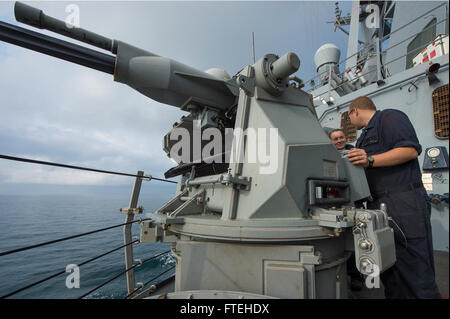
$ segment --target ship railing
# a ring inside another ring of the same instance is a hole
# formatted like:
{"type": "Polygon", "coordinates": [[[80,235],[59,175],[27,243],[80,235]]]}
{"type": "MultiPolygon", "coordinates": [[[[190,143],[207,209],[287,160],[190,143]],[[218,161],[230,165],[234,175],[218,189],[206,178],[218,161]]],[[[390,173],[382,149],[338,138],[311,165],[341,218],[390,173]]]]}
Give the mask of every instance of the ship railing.
{"type": "MultiPolygon", "coordinates": [[[[375,48],[375,44],[368,44],[370,45],[363,46],[360,50],[346,58],[347,59],[343,60],[337,63],[338,68],[348,60],[355,56],[359,55],[363,55],[364,53],[369,52],[375,48]]],[[[308,88],[307,92],[310,92],[321,86],[319,83],[316,83],[316,80],[320,80],[319,77],[323,74],[316,74],[316,75],[304,83],[309,86],[309,90],[308,88]]],[[[351,69],[355,68],[366,61],[367,60],[363,60],[357,63],[357,64],[350,67],[351,69]]],[[[339,76],[340,76],[344,75],[345,71],[337,74],[339,76]]],[[[364,75],[359,75],[359,77],[363,76],[364,75]]]]}
{"type": "Polygon", "coordinates": [[[437,6],[427,11],[419,16],[393,31],[381,38],[382,42],[383,41],[387,39],[393,34],[403,29],[407,26],[430,14],[432,12],[440,8],[440,7],[448,5],[448,3],[444,2],[437,6]]]}
{"type": "MultiPolygon", "coordinates": [[[[421,33],[435,27],[440,24],[448,21],[448,17],[437,22],[395,44],[390,45],[386,50],[381,50],[383,43],[389,39],[391,35],[418,21],[429,14],[447,4],[444,2],[429,10],[381,38],[376,40],[376,42],[369,45],[363,46],[360,50],[343,60],[342,60],[337,64],[339,68],[350,59],[357,55],[362,56],[366,55],[368,58],[363,59],[336,75],[345,80],[345,74],[348,68],[353,69],[365,63],[371,57],[368,53],[375,50],[377,61],[381,61],[381,55],[403,43],[414,38],[421,33]]],[[[359,74],[354,77],[351,82],[354,82],[359,79],[364,77],[364,76],[378,71],[378,78],[380,75],[380,68],[384,68],[388,65],[414,52],[419,52],[435,41],[437,39],[433,39],[432,41],[390,61],[382,63],[379,68],[362,73],[359,74]]],[[[321,74],[317,74],[312,78],[304,83],[310,87],[306,92],[310,92],[321,86],[321,85],[315,81],[320,79],[321,74]]],[[[330,80],[327,81],[331,88],[326,93],[328,93],[344,86],[348,85],[347,82],[343,82],[338,86],[334,88],[330,85],[330,80]]],[[[381,81],[381,78],[377,79],[381,81]]]]}
{"type": "MultiPolygon", "coordinates": [[[[383,67],[385,67],[392,63],[397,61],[412,53],[420,52],[431,44],[436,41],[441,40],[449,35],[440,35],[432,40],[412,50],[407,53],[402,55],[395,58],[390,61],[383,63],[383,67]]],[[[320,95],[325,95],[337,90],[347,84],[347,82],[343,82],[337,86],[329,88],[329,89],[320,95]]],[[[354,78],[356,80],[374,72],[380,71],[378,69],[374,69],[369,71],[362,73],[354,78]]],[[[378,82],[383,79],[376,80],[380,87],[385,81],[378,82]]],[[[425,73],[420,73],[422,74],[415,75],[413,78],[420,77],[425,73]]],[[[407,38],[410,39],[416,36],[418,34],[415,34],[407,38]]],[[[396,46],[406,41],[406,40],[400,42],[395,45],[396,46]]],[[[445,22],[445,19],[435,24],[445,22]]],[[[411,78],[403,80],[406,81],[411,81],[411,78]]],[[[443,67],[449,65],[447,64],[441,66],[443,67]]],[[[313,98],[317,98],[314,95],[313,98]]],[[[385,52],[388,50],[384,51],[385,52]]]]}
{"type": "MultiPolygon", "coordinates": [[[[415,86],[415,82],[421,77],[426,77],[427,71],[424,71],[409,77],[403,78],[395,82],[380,86],[379,88],[369,92],[365,96],[369,97],[375,95],[381,91],[389,89],[398,86],[401,88],[406,85],[415,86]]],[[[338,110],[340,110],[350,105],[351,101],[346,100],[338,104],[334,103],[329,106],[321,115],[318,119],[320,123],[325,117],[329,113],[338,110]]],[[[448,62],[440,66],[440,70],[443,70],[449,66],[448,62]]]]}
{"type": "MultiPolygon", "coordinates": [[[[310,87],[307,90],[308,93],[322,86],[321,84],[315,81],[319,82],[320,79],[319,79],[322,74],[317,74],[311,78],[307,81],[306,80],[305,85],[310,87]]],[[[351,55],[344,60],[340,61],[337,65],[339,67],[348,60],[352,58],[356,55],[361,55],[366,52],[369,52],[375,48],[375,44],[371,44],[364,46],[362,49],[351,55]]],[[[359,65],[363,63],[364,63],[365,59],[352,66],[351,65],[351,69],[355,68],[359,65]]],[[[345,71],[337,74],[339,76],[340,76],[344,75],[345,71]]],[[[363,76],[364,75],[359,75],[359,77],[363,76]]]]}
{"type": "MultiPolygon", "coordinates": [[[[116,228],[123,227],[124,241],[124,245],[117,247],[102,254],[98,255],[80,263],[76,264],[78,268],[119,250],[124,249],[125,257],[125,270],[116,275],[80,296],[79,299],[89,296],[92,293],[124,275],[126,275],[127,285],[127,294],[125,299],[134,297],[146,286],[162,276],[172,270],[175,266],[170,267],[144,283],[135,283],[134,269],[148,262],[170,253],[171,249],[142,260],[133,258],[133,245],[139,244],[141,240],[132,237],[132,224],[140,224],[144,221],[151,220],[150,218],[143,219],[139,217],[135,219],[135,214],[143,211],[143,207],[137,207],[142,180],[148,181],[153,180],[170,183],[177,183],[169,180],[153,177],[149,174],[145,176],[143,171],[139,171],[135,174],[131,174],[113,171],[102,170],[58,163],[17,157],[6,155],[0,155],[0,159],[43,165],[47,165],[65,168],[75,169],[107,174],[135,177],[135,181],[130,200],[129,207],[121,208],[120,211],[126,214],[125,222],[121,224],[111,226],[79,234],[18,248],[2,252],[0,252],[1,257],[69,240],[86,236],[116,228]]],[[[3,295],[0,298],[3,299],[12,296],[57,277],[67,272],[67,268],[63,270],[41,279],[3,295]]],[[[173,280],[174,274],[162,281],[173,280]]],[[[150,289],[155,290],[156,286],[154,284],[150,289]]]]}

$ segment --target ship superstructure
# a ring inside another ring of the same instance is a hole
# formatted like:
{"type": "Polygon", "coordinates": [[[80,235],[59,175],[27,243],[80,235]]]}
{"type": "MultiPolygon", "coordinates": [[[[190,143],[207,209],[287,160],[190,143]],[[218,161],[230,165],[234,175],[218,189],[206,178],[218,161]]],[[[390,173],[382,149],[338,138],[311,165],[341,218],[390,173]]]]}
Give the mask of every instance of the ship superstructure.
{"type": "Polygon", "coordinates": [[[308,91],[313,95],[314,102],[321,126],[328,128],[343,128],[350,143],[355,142],[359,134],[348,118],[348,107],[352,100],[359,96],[369,96],[380,110],[387,108],[397,109],[406,113],[414,126],[423,150],[419,160],[423,173],[423,183],[428,192],[432,205],[433,249],[448,252],[449,217],[448,210],[448,170],[449,102],[448,65],[449,61],[448,12],[448,2],[434,1],[413,2],[401,1],[354,1],[351,18],[344,19],[338,13],[334,22],[341,28],[347,24],[349,29],[348,45],[346,58],[342,58],[339,49],[332,44],[326,44],[319,48],[315,56],[318,76],[305,83],[310,86],[308,91]]]}

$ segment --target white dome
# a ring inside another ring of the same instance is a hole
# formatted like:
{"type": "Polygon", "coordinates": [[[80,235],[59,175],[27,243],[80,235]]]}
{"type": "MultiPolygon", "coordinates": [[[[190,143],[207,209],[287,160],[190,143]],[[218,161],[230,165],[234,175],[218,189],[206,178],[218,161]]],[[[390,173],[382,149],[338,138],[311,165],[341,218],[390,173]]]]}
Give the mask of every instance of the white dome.
{"type": "Polygon", "coordinates": [[[317,69],[323,65],[325,64],[332,63],[337,64],[339,63],[340,55],[340,51],[339,49],[336,45],[329,43],[322,45],[316,52],[314,56],[314,61],[317,69]]]}

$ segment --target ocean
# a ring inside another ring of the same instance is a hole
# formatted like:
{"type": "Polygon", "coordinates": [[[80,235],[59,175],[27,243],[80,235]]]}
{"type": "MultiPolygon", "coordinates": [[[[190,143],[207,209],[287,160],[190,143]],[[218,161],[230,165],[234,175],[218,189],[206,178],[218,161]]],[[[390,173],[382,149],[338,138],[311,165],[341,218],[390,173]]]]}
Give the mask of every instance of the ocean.
{"type": "MultiPolygon", "coordinates": [[[[16,249],[124,223],[125,215],[119,212],[119,207],[128,207],[132,186],[110,192],[106,191],[95,193],[95,187],[91,187],[87,192],[75,192],[69,195],[62,191],[49,194],[42,192],[25,192],[25,194],[0,194],[0,252],[16,249]]],[[[0,295],[2,296],[66,269],[67,265],[78,264],[123,245],[123,226],[86,236],[11,254],[0,257],[0,295]]],[[[123,248],[79,268],[79,288],[68,288],[65,281],[72,273],[68,272],[9,297],[11,299],[27,299],[31,298],[46,299],[71,299],[79,297],[125,270],[124,257],[123,248]]],[[[145,209],[140,218],[146,218],[145,213],[155,211],[173,196],[175,187],[158,185],[150,188],[144,182],[139,202],[145,209]]],[[[146,282],[152,278],[175,264],[175,260],[169,253],[135,268],[136,282],[146,282]]],[[[85,297],[93,299],[122,299],[127,295],[125,274],[85,297]]],[[[133,246],[134,258],[145,259],[170,249],[170,243],[141,243],[133,246]]],[[[145,288],[170,276],[174,271],[169,272],[148,285],[145,288]]],[[[133,235],[138,237],[140,225],[133,224],[133,235]]]]}

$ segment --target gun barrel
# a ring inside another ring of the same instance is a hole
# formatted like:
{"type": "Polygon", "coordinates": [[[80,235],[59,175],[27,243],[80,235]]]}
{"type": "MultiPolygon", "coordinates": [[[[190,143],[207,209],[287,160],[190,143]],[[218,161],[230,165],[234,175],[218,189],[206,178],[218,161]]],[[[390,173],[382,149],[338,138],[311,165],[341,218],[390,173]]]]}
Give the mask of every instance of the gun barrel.
{"type": "Polygon", "coordinates": [[[114,40],[105,37],[84,29],[68,25],[67,23],[44,14],[43,11],[16,1],[14,9],[16,20],[34,27],[51,31],[71,38],[97,47],[111,52],[115,53],[114,40]]]}
{"type": "MultiPolygon", "coordinates": [[[[26,24],[42,29],[46,29],[112,52],[115,56],[105,54],[68,42],[5,23],[0,23],[0,39],[7,42],[91,68],[114,75],[114,80],[129,86],[150,98],[159,102],[175,106],[187,111],[191,106],[196,108],[206,106],[219,110],[226,110],[236,102],[236,96],[240,93],[232,80],[219,79],[212,75],[175,61],[132,46],[120,41],[112,40],[80,28],[73,28],[60,20],[47,16],[40,10],[16,1],[15,6],[15,15],[17,20],[26,24]]],[[[285,72],[281,64],[279,72],[285,72]]]]}
{"type": "Polygon", "coordinates": [[[87,67],[110,74],[114,74],[115,63],[116,57],[83,47],[75,44],[51,37],[26,29],[0,21],[0,40],[29,49],[55,57],[87,67]]]}

